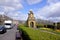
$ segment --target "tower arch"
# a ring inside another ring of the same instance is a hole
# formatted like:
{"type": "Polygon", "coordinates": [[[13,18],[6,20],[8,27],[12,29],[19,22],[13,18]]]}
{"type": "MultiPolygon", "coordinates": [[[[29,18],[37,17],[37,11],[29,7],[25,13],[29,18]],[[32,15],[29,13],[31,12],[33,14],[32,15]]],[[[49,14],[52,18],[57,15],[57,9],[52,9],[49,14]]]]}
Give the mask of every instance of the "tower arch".
{"type": "Polygon", "coordinates": [[[27,23],[28,27],[31,27],[36,28],[36,23],[34,15],[32,11],[29,11],[28,16],[27,23]]]}

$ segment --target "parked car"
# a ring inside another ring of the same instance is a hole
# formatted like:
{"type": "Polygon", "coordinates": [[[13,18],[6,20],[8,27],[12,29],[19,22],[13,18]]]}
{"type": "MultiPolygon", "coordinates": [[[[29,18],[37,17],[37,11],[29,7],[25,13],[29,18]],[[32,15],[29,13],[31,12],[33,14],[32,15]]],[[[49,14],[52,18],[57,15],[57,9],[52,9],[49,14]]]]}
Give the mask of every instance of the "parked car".
{"type": "Polygon", "coordinates": [[[13,22],[10,20],[5,20],[4,23],[4,25],[6,29],[10,29],[13,28],[13,22]]]}
{"type": "Polygon", "coordinates": [[[2,34],[6,32],[6,28],[5,27],[0,25],[0,34],[2,34]]]}

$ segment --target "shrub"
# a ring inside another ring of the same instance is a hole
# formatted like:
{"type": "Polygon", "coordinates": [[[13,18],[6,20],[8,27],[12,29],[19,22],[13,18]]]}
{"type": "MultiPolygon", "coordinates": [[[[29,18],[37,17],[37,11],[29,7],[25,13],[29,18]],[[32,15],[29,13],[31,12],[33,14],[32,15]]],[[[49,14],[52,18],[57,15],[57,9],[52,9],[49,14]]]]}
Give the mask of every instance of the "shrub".
{"type": "Polygon", "coordinates": [[[44,24],[37,24],[37,26],[36,24],[37,28],[44,27],[44,24]]]}
{"type": "Polygon", "coordinates": [[[40,29],[36,30],[31,28],[25,27],[24,28],[22,24],[19,28],[22,30],[24,39],[28,40],[60,40],[60,36],[52,34],[45,32],[41,31],[40,29]],[[28,38],[29,39],[27,39],[27,38],[28,38]]]}

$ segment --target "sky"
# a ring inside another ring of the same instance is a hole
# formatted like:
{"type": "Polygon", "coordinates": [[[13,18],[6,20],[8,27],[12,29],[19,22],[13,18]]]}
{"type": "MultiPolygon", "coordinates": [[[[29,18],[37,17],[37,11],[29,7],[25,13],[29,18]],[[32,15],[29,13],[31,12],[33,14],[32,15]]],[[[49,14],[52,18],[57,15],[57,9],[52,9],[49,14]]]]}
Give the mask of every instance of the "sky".
{"type": "Polygon", "coordinates": [[[27,20],[29,11],[32,10],[36,19],[39,19],[48,20],[56,22],[60,21],[60,0],[0,0],[0,14],[9,16],[10,17],[17,20],[27,20]]]}

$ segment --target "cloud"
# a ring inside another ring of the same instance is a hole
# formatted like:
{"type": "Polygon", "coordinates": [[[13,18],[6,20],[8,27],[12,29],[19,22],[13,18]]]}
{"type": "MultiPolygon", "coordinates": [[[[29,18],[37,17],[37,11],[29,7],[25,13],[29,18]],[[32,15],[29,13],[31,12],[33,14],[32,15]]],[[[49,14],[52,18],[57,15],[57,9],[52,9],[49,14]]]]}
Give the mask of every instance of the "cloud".
{"type": "Polygon", "coordinates": [[[9,16],[16,20],[27,20],[28,15],[26,14],[21,13],[20,11],[15,11],[17,12],[11,12],[7,15],[9,16]],[[11,14],[15,13],[14,14],[14,15],[11,14]]]}
{"type": "Polygon", "coordinates": [[[16,17],[16,20],[17,18],[15,15],[16,14],[15,11],[18,10],[22,9],[23,8],[22,1],[23,0],[0,0],[0,14],[4,14],[8,16],[12,17],[12,16],[16,17]],[[14,15],[13,15],[13,14],[14,14],[14,15]]]}
{"type": "Polygon", "coordinates": [[[3,8],[1,10],[5,12],[13,11],[23,8],[23,5],[21,4],[21,0],[0,0],[0,8],[3,8]]]}
{"type": "Polygon", "coordinates": [[[60,17],[50,17],[48,20],[55,22],[60,22],[60,17]]]}
{"type": "Polygon", "coordinates": [[[60,0],[47,0],[48,5],[49,4],[53,4],[59,2],[60,0]]]}
{"type": "Polygon", "coordinates": [[[0,0],[0,6],[5,6],[3,7],[7,6],[5,7],[11,7],[17,9],[24,7],[23,6],[20,1],[21,0],[0,0]]]}
{"type": "Polygon", "coordinates": [[[60,16],[59,13],[60,15],[60,10],[59,12],[60,8],[60,2],[52,5],[50,5],[48,7],[48,5],[44,7],[43,8],[38,10],[38,13],[40,13],[40,15],[47,17],[53,17],[51,16],[57,17],[55,16],[60,16]]]}
{"type": "Polygon", "coordinates": [[[42,1],[43,0],[27,0],[28,4],[30,5],[38,3],[42,1]]]}
{"type": "Polygon", "coordinates": [[[3,13],[5,12],[0,12],[1,15],[5,14],[3,13]]]}
{"type": "MultiPolygon", "coordinates": [[[[53,4],[47,5],[49,4],[46,5],[42,8],[38,9],[38,11],[36,13],[38,16],[36,16],[42,18],[40,19],[44,19],[55,21],[59,21],[60,19],[60,2],[55,2],[57,3],[53,2],[49,2],[51,3],[55,3],[53,4]],[[37,13],[38,13],[39,14],[37,14],[37,13]],[[50,19],[50,18],[51,18],[52,19],[50,19]]],[[[55,0],[55,1],[56,1],[57,0],[55,0]]]]}

